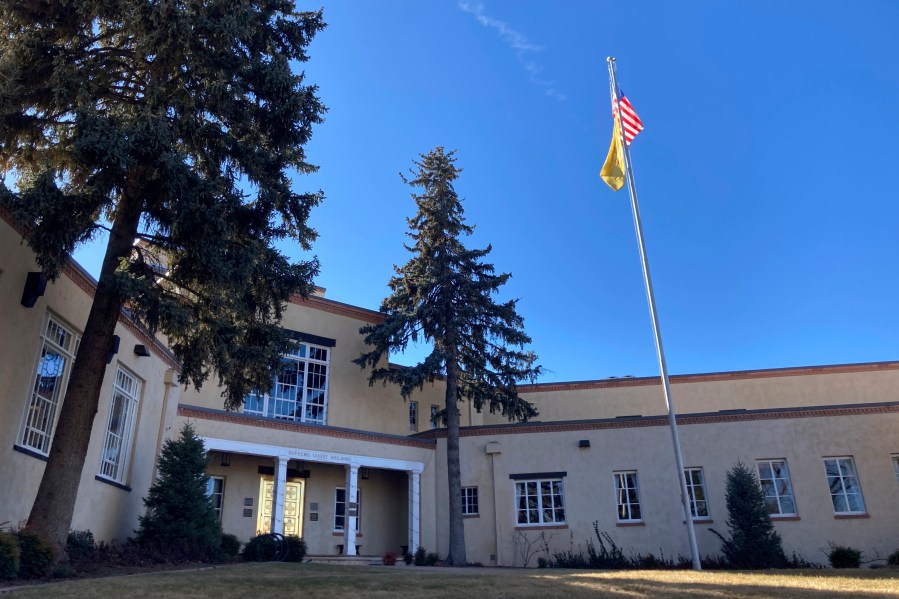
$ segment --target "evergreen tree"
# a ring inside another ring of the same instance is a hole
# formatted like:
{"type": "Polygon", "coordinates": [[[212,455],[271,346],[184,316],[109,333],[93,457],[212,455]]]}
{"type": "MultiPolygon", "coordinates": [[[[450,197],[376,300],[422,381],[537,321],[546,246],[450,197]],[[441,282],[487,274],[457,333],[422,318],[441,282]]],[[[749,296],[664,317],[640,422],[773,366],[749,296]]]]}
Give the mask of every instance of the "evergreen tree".
{"type": "Polygon", "coordinates": [[[389,282],[391,293],[381,305],[385,321],[360,329],[373,349],[356,360],[363,368],[371,367],[370,383],[381,381],[398,384],[405,399],[426,383],[442,377],[446,383],[444,417],[447,429],[447,467],[449,487],[450,545],[446,564],[466,565],[462,511],[459,442],[460,413],[458,402],[469,401],[477,409],[488,408],[492,413],[498,411],[512,420],[526,420],[537,413],[533,406],[517,395],[517,381],[535,379],[539,373],[535,354],[524,349],[531,339],[523,331],[523,319],[516,313],[516,299],[497,304],[492,297],[509,278],[510,274],[495,274],[493,266],[483,261],[492,249],[466,249],[461,238],[472,233],[473,228],[464,222],[462,205],[452,185],[461,171],[455,165],[454,152],[446,153],[439,147],[414,162],[417,168],[405,182],[422,193],[413,195],[418,208],[416,216],[407,220],[413,245],[404,247],[414,255],[389,282]],[[383,361],[388,351],[403,351],[409,344],[420,340],[429,343],[433,350],[422,362],[409,368],[391,369],[383,361]]]}
{"type": "Polygon", "coordinates": [[[764,494],[752,471],[743,462],[738,462],[728,473],[726,479],[726,504],[728,512],[727,523],[731,539],[726,539],[719,535],[723,543],[722,550],[727,561],[735,567],[743,569],[759,569],[783,567],[788,563],[782,547],[780,535],[774,528],[768,513],[764,494]]]}
{"type": "Polygon", "coordinates": [[[145,548],[182,558],[204,560],[216,557],[220,554],[222,532],[213,504],[206,492],[209,478],[206,474],[207,460],[203,442],[197,435],[190,424],[185,424],[177,440],[167,439],[158,458],[158,476],[144,501],[147,511],[145,516],[140,517],[136,540],[145,548]]]}
{"type": "Polygon", "coordinates": [[[274,245],[287,237],[308,251],[316,233],[306,225],[309,212],[322,198],[322,193],[294,193],[290,174],[314,171],[302,149],[324,111],[312,86],[289,63],[307,61],[306,46],[324,25],[321,12],[295,13],[293,0],[86,0],[79,2],[0,2],[0,174],[15,182],[11,189],[0,183],[0,200],[28,230],[27,240],[46,276],[56,279],[74,248],[105,229],[110,232],[98,284],[62,404],[49,458],[28,524],[61,547],[65,545],[106,364],[104,360],[123,306],[150,331],[164,333],[182,366],[181,381],[201,385],[214,371],[225,388],[225,407],[238,407],[248,389],[267,386],[288,340],[278,326],[284,303],[294,294],[308,295],[319,266],[315,259],[292,264],[274,245]]]}

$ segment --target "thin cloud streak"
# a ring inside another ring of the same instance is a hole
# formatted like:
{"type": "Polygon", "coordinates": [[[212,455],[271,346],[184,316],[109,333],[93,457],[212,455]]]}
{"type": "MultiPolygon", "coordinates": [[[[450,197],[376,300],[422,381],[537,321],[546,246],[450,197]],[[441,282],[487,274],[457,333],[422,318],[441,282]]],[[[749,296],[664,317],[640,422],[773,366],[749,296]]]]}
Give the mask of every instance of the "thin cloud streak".
{"type": "Polygon", "coordinates": [[[510,27],[507,23],[484,14],[484,5],[479,2],[468,2],[463,0],[458,3],[460,10],[470,14],[483,26],[494,29],[506,45],[514,51],[519,62],[528,74],[529,82],[543,89],[546,95],[559,101],[564,101],[568,98],[557,89],[553,81],[538,77],[543,70],[542,66],[533,60],[529,55],[533,53],[540,53],[545,47],[533,43],[521,33],[510,27]]]}

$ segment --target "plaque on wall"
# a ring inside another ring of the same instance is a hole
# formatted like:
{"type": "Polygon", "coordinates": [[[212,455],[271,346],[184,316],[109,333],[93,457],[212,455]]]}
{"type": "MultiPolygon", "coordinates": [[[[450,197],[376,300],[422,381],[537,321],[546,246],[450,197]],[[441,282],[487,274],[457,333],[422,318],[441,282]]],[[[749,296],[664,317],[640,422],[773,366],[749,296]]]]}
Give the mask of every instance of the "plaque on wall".
{"type": "Polygon", "coordinates": [[[245,508],[243,511],[243,517],[251,517],[253,516],[253,512],[252,508],[245,508]]]}
{"type": "Polygon", "coordinates": [[[313,522],[317,522],[318,520],[318,513],[314,512],[311,512],[310,515],[310,521],[313,522]]]}

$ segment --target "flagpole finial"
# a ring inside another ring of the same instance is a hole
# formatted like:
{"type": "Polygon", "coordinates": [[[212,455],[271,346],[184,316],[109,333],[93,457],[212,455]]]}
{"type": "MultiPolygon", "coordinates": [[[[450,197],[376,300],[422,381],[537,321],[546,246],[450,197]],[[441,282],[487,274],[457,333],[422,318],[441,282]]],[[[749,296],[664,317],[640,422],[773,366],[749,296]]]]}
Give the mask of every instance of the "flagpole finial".
{"type": "Polygon", "coordinates": [[[616,61],[615,57],[609,56],[607,58],[608,63],[609,62],[614,62],[616,61]]]}

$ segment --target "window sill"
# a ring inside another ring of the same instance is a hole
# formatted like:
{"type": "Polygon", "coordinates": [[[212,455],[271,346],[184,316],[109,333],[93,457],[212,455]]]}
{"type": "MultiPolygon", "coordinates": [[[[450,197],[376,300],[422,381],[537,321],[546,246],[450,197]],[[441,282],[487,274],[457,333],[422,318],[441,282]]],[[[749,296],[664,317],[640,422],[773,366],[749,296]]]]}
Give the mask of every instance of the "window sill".
{"type": "Polygon", "coordinates": [[[14,444],[13,449],[28,456],[33,457],[42,461],[47,462],[49,458],[47,456],[29,448],[16,444],[14,444]]]}
{"type": "Polygon", "coordinates": [[[616,523],[616,527],[641,527],[645,526],[645,522],[641,521],[620,521],[616,523]]]}
{"type": "Polygon", "coordinates": [[[567,524],[549,525],[542,525],[536,524],[534,525],[519,525],[515,526],[515,530],[520,530],[524,531],[531,530],[550,530],[567,529],[569,528],[567,524]]]}
{"type": "Polygon", "coordinates": [[[103,477],[99,475],[95,475],[95,480],[115,487],[128,492],[132,491],[131,487],[107,478],[103,477]]]}
{"type": "MultiPolygon", "coordinates": [[[[331,536],[339,537],[343,538],[346,534],[345,531],[333,531],[331,536]]],[[[363,536],[363,534],[358,532],[355,535],[356,538],[359,538],[363,536]]]]}
{"type": "Polygon", "coordinates": [[[833,519],[865,519],[870,518],[870,515],[866,513],[859,513],[857,514],[835,514],[833,519]]]}
{"type": "Polygon", "coordinates": [[[463,514],[463,519],[467,519],[478,518],[480,517],[479,514],[463,514]]]}
{"type": "Polygon", "coordinates": [[[783,515],[785,516],[770,515],[770,521],[799,521],[802,519],[797,515],[783,515]]]}
{"type": "MultiPolygon", "coordinates": [[[[693,518],[692,520],[694,524],[713,524],[714,520],[711,518],[704,517],[702,518],[693,518]]],[[[682,521],[682,523],[686,524],[686,521],[682,521]]]]}

